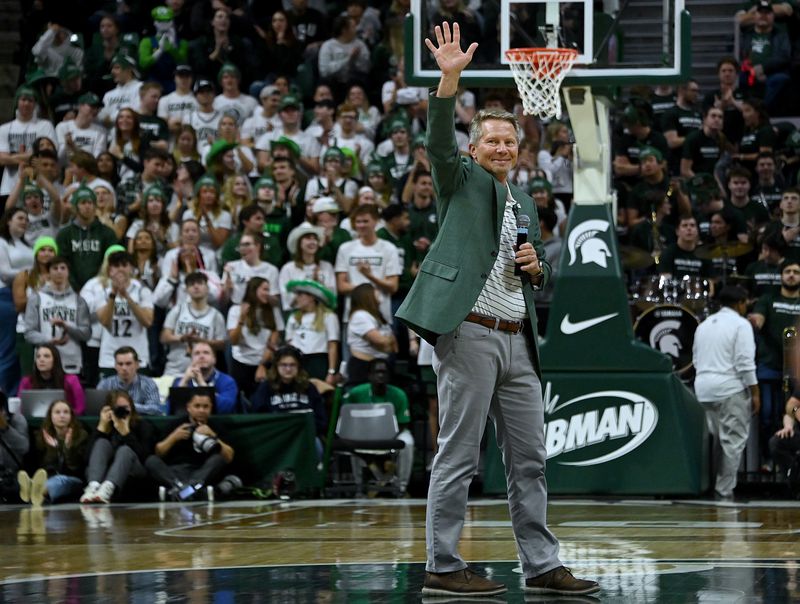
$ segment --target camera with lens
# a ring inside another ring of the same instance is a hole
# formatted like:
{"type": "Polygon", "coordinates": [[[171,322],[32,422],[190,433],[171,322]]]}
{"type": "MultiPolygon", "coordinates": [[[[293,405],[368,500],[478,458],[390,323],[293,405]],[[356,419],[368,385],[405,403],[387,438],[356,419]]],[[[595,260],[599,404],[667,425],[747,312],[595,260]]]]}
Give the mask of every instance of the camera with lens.
{"type": "Polygon", "coordinates": [[[199,453],[212,454],[220,451],[222,449],[218,438],[197,432],[196,427],[192,427],[192,440],[194,449],[199,453]]]}
{"type": "Polygon", "coordinates": [[[115,406],[112,411],[114,415],[119,419],[124,419],[130,416],[131,411],[128,407],[122,406],[115,406]]]}

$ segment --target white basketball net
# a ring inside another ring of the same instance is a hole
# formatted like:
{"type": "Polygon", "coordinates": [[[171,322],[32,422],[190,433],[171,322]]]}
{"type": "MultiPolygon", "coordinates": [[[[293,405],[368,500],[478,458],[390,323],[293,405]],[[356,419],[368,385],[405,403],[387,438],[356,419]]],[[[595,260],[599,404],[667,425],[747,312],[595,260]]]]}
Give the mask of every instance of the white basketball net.
{"type": "Polygon", "coordinates": [[[578,51],[574,49],[554,48],[521,48],[507,50],[505,54],[510,63],[510,67],[523,103],[523,112],[527,115],[534,115],[545,118],[555,118],[561,115],[560,87],[565,76],[574,63],[578,55],[578,51]]]}

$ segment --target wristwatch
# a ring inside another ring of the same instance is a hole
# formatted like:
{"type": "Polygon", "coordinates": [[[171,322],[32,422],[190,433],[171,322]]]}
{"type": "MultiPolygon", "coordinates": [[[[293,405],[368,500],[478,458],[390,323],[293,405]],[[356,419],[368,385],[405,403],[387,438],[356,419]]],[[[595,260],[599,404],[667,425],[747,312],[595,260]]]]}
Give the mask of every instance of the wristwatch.
{"type": "Polygon", "coordinates": [[[328,369],[327,371],[328,375],[336,375],[337,372],[336,369],[328,369]]]}

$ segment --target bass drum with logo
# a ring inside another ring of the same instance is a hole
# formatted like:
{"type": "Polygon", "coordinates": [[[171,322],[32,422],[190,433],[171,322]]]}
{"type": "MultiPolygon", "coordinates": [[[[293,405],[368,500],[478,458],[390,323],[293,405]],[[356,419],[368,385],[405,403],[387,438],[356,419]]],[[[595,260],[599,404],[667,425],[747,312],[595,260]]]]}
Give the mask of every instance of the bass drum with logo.
{"type": "Polygon", "coordinates": [[[667,355],[671,359],[674,371],[681,373],[689,369],[692,365],[692,350],[694,334],[699,324],[697,317],[684,307],[671,304],[661,304],[645,310],[638,318],[634,326],[634,333],[637,338],[649,346],[667,355]]]}

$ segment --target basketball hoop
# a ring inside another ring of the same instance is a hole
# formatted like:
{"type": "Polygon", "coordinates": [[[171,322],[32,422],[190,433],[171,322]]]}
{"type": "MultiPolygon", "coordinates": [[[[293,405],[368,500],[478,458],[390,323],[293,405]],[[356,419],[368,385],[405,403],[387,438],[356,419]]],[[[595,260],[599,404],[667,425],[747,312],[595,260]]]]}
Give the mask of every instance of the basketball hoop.
{"type": "Polygon", "coordinates": [[[523,105],[523,114],[549,118],[558,117],[561,113],[560,85],[579,55],[577,49],[561,48],[516,48],[505,51],[505,55],[509,62],[523,105]]]}

